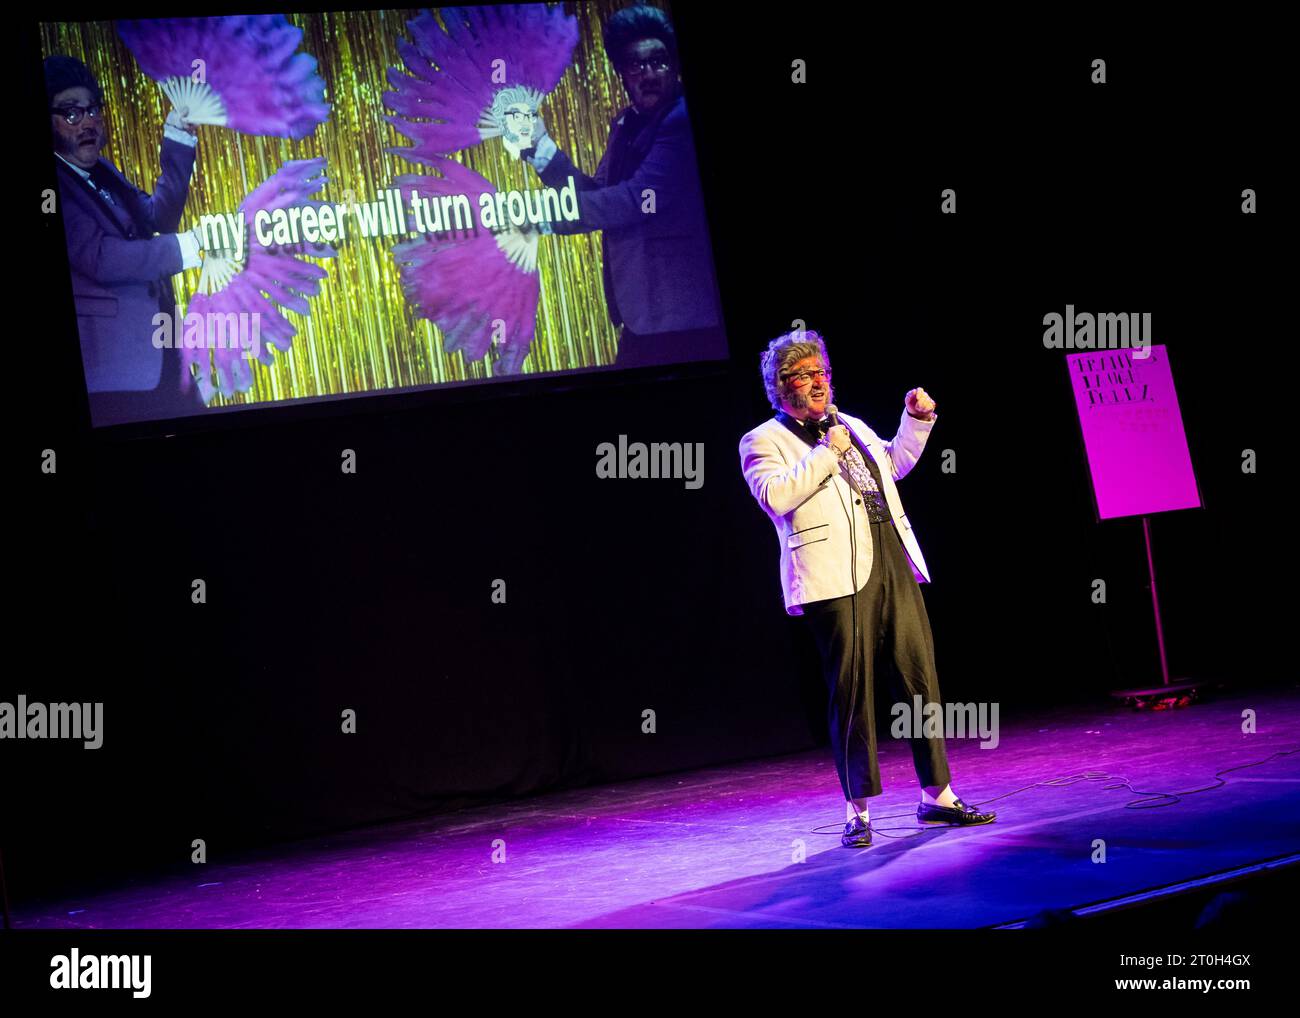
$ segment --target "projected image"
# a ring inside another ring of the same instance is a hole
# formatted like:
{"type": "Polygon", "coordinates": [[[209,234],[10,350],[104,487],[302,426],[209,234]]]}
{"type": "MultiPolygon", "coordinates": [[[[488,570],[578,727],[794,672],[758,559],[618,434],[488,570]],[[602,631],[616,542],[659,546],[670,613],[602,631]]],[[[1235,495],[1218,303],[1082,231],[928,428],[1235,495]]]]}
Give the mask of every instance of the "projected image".
{"type": "Polygon", "coordinates": [[[51,24],[42,26],[47,100],[82,358],[94,426],[225,412],[247,407],[592,370],[723,359],[728,355],[672,17],[665,8],[611,3],[525,4],[394,12],[348,12],[51,24]]]}

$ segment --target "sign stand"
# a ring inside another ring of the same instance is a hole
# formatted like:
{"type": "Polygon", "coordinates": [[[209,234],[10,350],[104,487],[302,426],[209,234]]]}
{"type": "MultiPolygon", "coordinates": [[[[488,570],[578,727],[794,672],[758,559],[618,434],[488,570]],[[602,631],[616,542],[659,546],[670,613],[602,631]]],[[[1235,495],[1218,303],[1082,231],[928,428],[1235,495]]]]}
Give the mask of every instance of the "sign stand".
{"type": "Polygon", "coordinates": [[[1142,351],[1100,348],[1066,356],[1091,478],[1098,520],[1141,516],[1162,682],[1152,688],[1111,691],[1111,695],[1141,709],[1164,709],[1191,704],[1205,683],[1170,679],[1151,539],[1150,514],[1202,506],[1202,500],[1197,486],[1165,345],[1152,344],[1142,351]]]}
{"type": "Polygon", "coordinates": [[[1144,515],[1142,520],[1157,642],[1163,682],[1163,686],[1146,689],[1118,690],[1110,692],[1112,696],[1140,709],[1167,709],[1171,707],[1186,706],[1198,699],[1199,691],[1207,683],[1183,679],[1171,684],[1158,597],[1154,564],[1152,552],[1149,517],[1144,515]]]}

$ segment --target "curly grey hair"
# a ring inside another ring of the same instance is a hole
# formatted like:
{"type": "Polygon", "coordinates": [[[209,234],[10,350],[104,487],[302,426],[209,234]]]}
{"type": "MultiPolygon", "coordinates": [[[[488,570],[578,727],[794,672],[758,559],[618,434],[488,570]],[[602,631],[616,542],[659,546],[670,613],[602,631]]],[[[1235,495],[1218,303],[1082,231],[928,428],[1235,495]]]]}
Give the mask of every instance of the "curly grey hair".
{"type": "Polygon", "coordinates": [[[760,356],[760,369],[768,399],[774,409],[782,409],[782,399],[792,391],[784,376],[796,362],[811,356],[818,356],[826,372],[832,369],[823,339],[817,332],[810,330],[795,330],[772,339],[765,351],[760,356]]]}

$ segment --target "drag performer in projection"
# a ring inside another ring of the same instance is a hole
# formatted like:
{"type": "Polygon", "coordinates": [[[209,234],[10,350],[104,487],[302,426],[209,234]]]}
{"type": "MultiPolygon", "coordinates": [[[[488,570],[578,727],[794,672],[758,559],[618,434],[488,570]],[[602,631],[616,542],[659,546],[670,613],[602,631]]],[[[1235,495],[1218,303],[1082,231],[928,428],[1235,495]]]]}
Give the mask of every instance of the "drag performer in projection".
{"type": "MultiPolygon", "coordinates": [[[[908,391],[897,434],[886,444],[862,420],[834,409],[829,358],[820,335],[811,331],[789,333],[774,339],[760,359],[763,382],[776,416],[744,435],[739,446],[742,472],[756,500],[774,523],[779,540],[781,581],[787,614],[805,617],[818,647],[829,696],[828,716],[833,750],[848,817],[841,841],[847,848],[871,845],[868,798],[882,794],[876,747],[874,703],[874,656],[881,648],[893,657],[905,688],[897,697],[910,708],[919,695],[924,708],[940,702],[931,629],[918,581],[929,582],[928,571],[894,484],[913,468],[937,419],[935,403],[921,388],[908,391]]],[[[916,813],[921,821],[967,825],[993,822],[995,815],[967,805],[952,791],[943,736],[908,738],[922,794],[916,813]]]]}
{"type": "Polygon", "coordinates": [[[726,357],[705,209],[685,97],[682,91],[675,31],[664,11],[640,3],[617,11],[604,26],[603,43],[607,58],[619,74],[631,104],[612,118],[607,146],[594,175],[588,177],[549,137],[539,116],[530,135],[534,148],[522,152],[545,185],[559,189],[572,177],[577,187],[580,219],[551,224],[552,233],[563,234],[601,231],[604,294],[612,323],[621,327],[616,365],[627,367],[726,357]]]}
{"type": "MultiPolygon", "coordinates": [[[[190,127],[205,125],[247,135],[303,139],[329,118],[329,108],[315,58],[298,50],[304,33],[281,15],[122,20],[114,26],[142,73],[155,80],[173,108],[167,119],[190,127]]],[[[243,348],[231,345],[227,325],[233,313],[246,323],[256,313],[257,360],[271,364],[270,347],[288,351],[297,328],[279,312],[281,307],[309,314],[307,297],[316,295],[326,272],[301,257],[334,257],[335,251],[324,244],[262,248],[246,236],[237,257],[231,237],[221,247],[195,229],[179,234],[181,254],[162,267],[167,275],[202,265],[198,291],[186,306],[185,319],[171,328],[173,345],[159,351],[153,342],[159,331],[152,325],[141,337],[139,325],[131,327],[131,357],[166,359],[158,389],[168,401],[154,413],[120,401],[111,412],[137,418],[200,410],[218,392],[226,396],[252,388],[252,374],[243,348]]],[[[322,203],[307,198],[325,184],[323,159],[290,161],[259,184],[245,184],[249,192],[240,207],[249,225],[256,210],[322,203]]],[[[105,279],[119,275],[133,260],[108,221],[102,235],[113,240],[97,258],[95,270],[105,279]]],[[[174,316],[170,278],[149,283],[150,302],[174,316]]],[[[160,241],[151,234],[166,225],[157,220],[142,224],[131,242],[143,249],[160,241]]],[[[166,161],[154,204],[174,187],[166,161]]],[[[184,143],[182,135],[168,131],[163,142],[165,156],[173,139],[184,143]]],[[[248,326],[240,325],[240,340],[249,339],[248,326]]],[[[74,290],[81,285],[74,261],[74,290]]],[[[127,193],[127,210],[138,203],[127,193]]],[[[193,167],[193,138],[187,166],[193,167]]],[[[200,211],[228,214],[229,208],[200,211]]]]}
{"type": "MultiPolygon", "coordinates": [[[[406,23],[412,40],[399,39],[396,45],[408,73],[390,67],[384,105],[395,113],[385,118],[413,144],[386,150],[437,171],[437,175],[402,175],[393,180],[408,203],[412,191],[432,202],[441,196],[468,195],[477,216],[480,194],[497,194],[494,184],[447,156],[498,139],[513,158],[532,143],[538,108],[564,75],[578,40],[578,20],[557,5],[522,4],[441,9],[442,23],[429,11],[406,23]]],[[[508,223],[492,228],[450,229],[393,246],[408,303],[443,332],[445,352],[461,352],[466,362],[481,360],[494,350],[493,373],[518,373],[534,340],[540,290],[537,263],[538,227],[508,223]]]]}
{"type": "Polygon", "coordinates": [[[60,200],[58,205],[65,235],[84,371],[94,425],[123,423],[149,416],[175,417],[202,409],[197,400],[181,394],[179,350],[156,347],[151,341],[159,313],[171,321],[175,314],[171,276],[201,264],[197,237],[179,229],[195,161],[197,138],[194,126],[172,110],[164,124],[159,153],[160,173],[150,194],[133,184],[111,161],[100,154],[108,142],[104,95],[96,78],[82,62],[67,55],[52,55],[43,63],[60,200]]]}

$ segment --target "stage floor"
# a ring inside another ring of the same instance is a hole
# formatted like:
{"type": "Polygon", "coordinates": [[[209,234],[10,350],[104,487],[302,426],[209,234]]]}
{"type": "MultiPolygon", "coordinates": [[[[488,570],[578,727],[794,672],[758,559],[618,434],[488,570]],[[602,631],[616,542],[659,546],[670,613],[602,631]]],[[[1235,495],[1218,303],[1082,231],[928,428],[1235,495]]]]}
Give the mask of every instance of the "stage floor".
{"type": "Polygon", "coordinates": [[[1191,708],[1143,714],[1112,704],[1050,710],[1002,722],[998,748],[984,751],[974,739],[948,740],[954,790],[968,802],[997,810],[997,822],[975,828],[916,827],[918,792],[907,746],[882,739],[881,764],[885,793],[870,803],[875,845],[858,850],[840,847],[844,808],[828,749],[589,788],[275,846],[75,899],[16,905],[15,929],[234,928],[974,928],[1018,922],[1049,908],[1076,908],[1300,853],[1300,752],[1222,775],[1226,785],[1174,799],[1148,799],[1153,792],[1184,793],[1217,785],[1215,774],[1300,747],[1300,699],[1276,692],[1223,694],[1191,708]],[[1242,734],[1242,710],[1256,711],[1257,734],[1242,734]],[[1143,798],[1159,808],[1125,808],[1143,798]]]}

